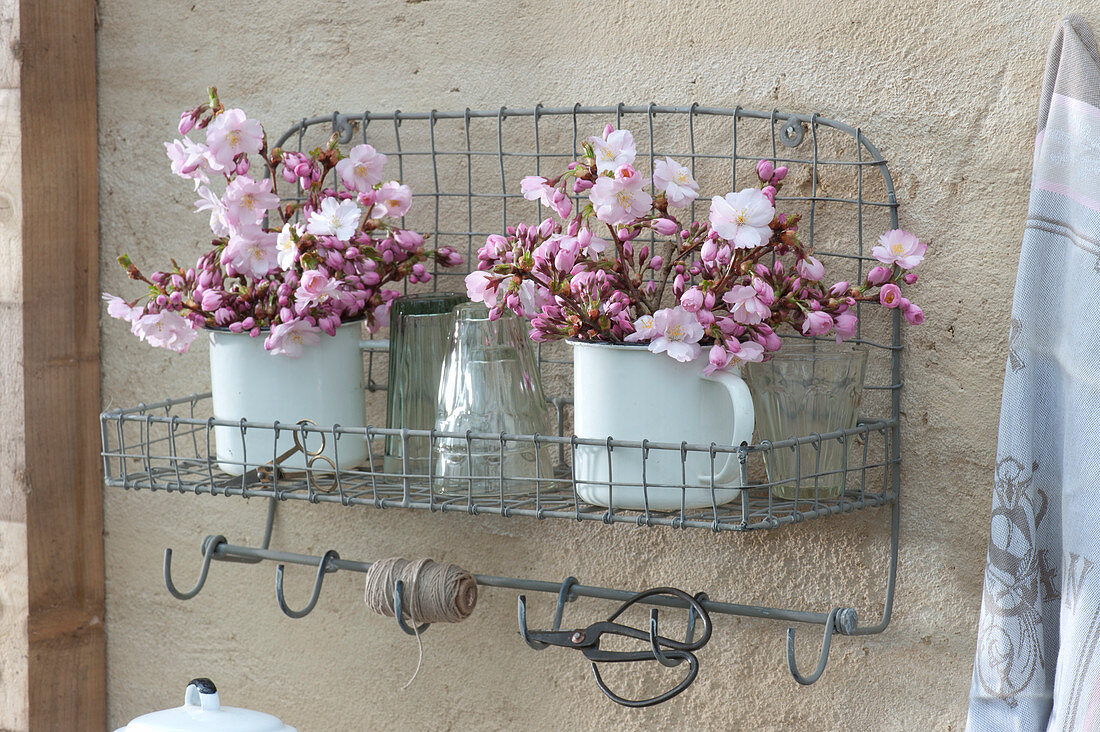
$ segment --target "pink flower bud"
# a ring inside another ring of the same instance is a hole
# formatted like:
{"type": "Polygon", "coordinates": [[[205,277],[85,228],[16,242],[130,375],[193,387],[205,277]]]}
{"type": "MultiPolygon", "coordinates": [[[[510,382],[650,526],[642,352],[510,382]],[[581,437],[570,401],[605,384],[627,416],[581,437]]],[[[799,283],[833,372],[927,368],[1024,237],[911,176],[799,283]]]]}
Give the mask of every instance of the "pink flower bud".
{"type": "Polygon", "coordinates": [[[209,312],[213,312],[219,309],[223,302],[222,292],[214,290],[207,290],[203,292],[200,305],[202,310],[209,312]]]}
{"type": "Polygon", "coordinates": [[[660,270],[663,265],[663,258],[660,256],[655,256],[650,260],[649,267],[654,270],[660,270]]]}
{"type": "Polygon", "coordinates": [[[782,181],[786,177],[789,169],[785,166],[780,166],[775,169],[775,170],[770,182],[774,183],[782,181]]]}
{"type": "Polygon", "coordinates": [[[821,335],[828,332],[834,325],[832,317],[827,313],[820,311],[815,311],[807,315],[802,327],[802,334],[808,336],[814,336],[821,335]]]}
{"type": "Polygon", "coordinates": [[[185,135],[193,129],[196,121],[191,111],[188,111],[181,114],[178,128],[180,135],[185,135]]]}
{"type": "Polygon", "coordinates": [[[765,159],[761,159],[756,166],[756,171],[759,178],[765,182],[770,182],[775,170],[774,165],[769,161],[765,159]]]}
{"type": "Polygon", "coordinates": [[[883,266],[876,266],[870,270],[867,276],[867,280],[870,285],[881,285],[889,281],[892,275],[891,269],[883,266]]]}
{"type": "Polygon", "coordinates": [[[592,181],[579,179],[574,182],[573,187],[574,192],[578,194],[590,189],[595,185],[592,181]]]}
{"type": "Polygon", "coordinates": [[[688,312],[697,313],[704,304],[704,293],[695,286],[684,292],[680,299],[680,303],[688,312]]]}
{"type": "Polygon", "coordinates": [[[822,263],[811,255],[803,259],[798,260],[796,264],[796,269],[801,276],[807,280],[817,282],[824,276],[824,267],[822,263]]]}
{"type": "Polygon", "coordinates": [[[773,206],[775,205],[775,197],[777,193],[777,189],[773,185],[768,185],[761,189],[761,193],[766,197],[773,206]]]}
{"type": "Polygon", "coordinates": [[[850,288],[850,283],[846,281],[841,281],[833,285],[829,290],[829,294],[837,297],[845,295],[850,288]]]}
{"type": "Polygon", "coordinates": [[[670,236],[676,233],[680,230],[678,224],[673,220],[666,218],[660,218],[652,220],[652,228],[660,234],[664,236],[670,236]]]}
{"type": "Polygon", "coordinates": [[[893,308],[898,307],[902,298],[899,287],[891,283],[883,285],[879,293],[880,299],[880,303],[887,308],[893,308]]]}
{"type": "Polygon", "coordinates": [[[910,272],[905,274],[903,278],[906,283],[912,285],[917,281],[918,277],[919,276],[915,273],[910,272]]]}
{"type": "Polygon", "coordinates": [[[615,130],[614,126],[608,123],[603,130],[602,137],[606,140],[609,135],[615,130]]]}
{"type": "Polygon", "coordinates": [[[718,247],[714,239],[708,239],[703,245],[700,251],[700,257],[702,261],[710,263],[716,260],[717,258],[718,247]]]}
{"type": "Polygon", "coordinates": [[[682,295],[685,289],[685,279],[683,273],[678,273],[674,279],[673,288],[674,295],[678,298],[682,295]]]}
{"type": "Polygon", "coordinates": [[[715,344],[711,349],[708,359],[709,363],[717,369],[724,369],[728,362],[728,359],[725,348],[720,344],[715,344]]]}
{"type": "Polygon", "coordinates": [[[923,323],[925,319],[925,316],[921,308],[915,304],[909,303],[907,308],[902,311],[905,318],[910,324],[919,325],[923,323]]]}

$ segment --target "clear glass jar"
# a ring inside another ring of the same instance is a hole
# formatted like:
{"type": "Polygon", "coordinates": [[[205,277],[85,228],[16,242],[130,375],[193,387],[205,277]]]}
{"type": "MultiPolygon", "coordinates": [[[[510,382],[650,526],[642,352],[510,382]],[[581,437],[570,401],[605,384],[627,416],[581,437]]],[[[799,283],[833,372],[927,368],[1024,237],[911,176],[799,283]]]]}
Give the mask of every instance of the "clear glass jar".
{"type": "MultiPolygon", "coordinates": [[[[438,410],[435,425],[437,431],[463,435],[467,432],[497,435],[504,433],[515,435],[551,434],[551,424],[534,352],[524,322],[508,311],[496,320],[489,320],[488,311],[483,305],[470,303],[456,307],[450,346],[440,377],[438,410]]],[[[537,451],[532,440],[467,439],[463,437],[436,438],[434,488],[439,494],[480,496],[511,495],[534,492],[534,477],[552,477],[551,453],[544,444],[537,451]]]]}
{"type": "MultiPolygon", "coordinates": [[[[758,441],[776,441],[851,428],[856,426],[868,355],[866,347],[845,344],[838,346],[818,341],[806,343],[786,343],[768,362],[750,364],[746,370],[746,378],[754,400],[758,441]]],[[[844,490],[845,445],[841,440],[831,439],[790,448],[778,448],[765,453],[765,465],[772,492],[777,497],[794,500],[836,499],[844,490]]]]}
{"type": "MultiPolygon", "coordinates": [[[[467,300],[465,295],[457,293],[433,293],[404,296],[393,301],[390,311],[390,346],[388,372],[386,427],[392,429],[431,430],[435,423],[440,375],[454,321],[453,308],[467,300]]],[[[385,443],[384,471],[388,473],[400,473],[407,467],[408,473],[426,476],[432,457],[429,439],[424,437],[387,436],[385,443]]]]}

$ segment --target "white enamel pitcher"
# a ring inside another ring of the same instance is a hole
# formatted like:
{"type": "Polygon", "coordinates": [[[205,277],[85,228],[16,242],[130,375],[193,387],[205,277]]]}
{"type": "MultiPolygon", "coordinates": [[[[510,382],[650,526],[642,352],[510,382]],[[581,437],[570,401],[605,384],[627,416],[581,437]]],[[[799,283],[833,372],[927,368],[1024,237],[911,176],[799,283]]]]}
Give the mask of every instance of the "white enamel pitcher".
{"type": "MultiPolygon", "coordinates": [[[[665,354],[650,353],[644,344],[626,345],[572,341],[574,360],[574,433],[588,439],[682,444],[736,446],[753,439],[754,409],[750,391],[738,372],[722,371],[706,376],[709,348],[691,363],[681,363],[665,354]]],[[[709,451],[689,451],[684,459],[680,450],[650,449],[644,464],[644,491],[642,449],[612,446],[577,446],[573,466],[579,498],[590,504],[633,510],[652,510],[696,509],[732,501],[740,495],[740,466],[737,453],[716,453],[712,463],[709,451]]]]}

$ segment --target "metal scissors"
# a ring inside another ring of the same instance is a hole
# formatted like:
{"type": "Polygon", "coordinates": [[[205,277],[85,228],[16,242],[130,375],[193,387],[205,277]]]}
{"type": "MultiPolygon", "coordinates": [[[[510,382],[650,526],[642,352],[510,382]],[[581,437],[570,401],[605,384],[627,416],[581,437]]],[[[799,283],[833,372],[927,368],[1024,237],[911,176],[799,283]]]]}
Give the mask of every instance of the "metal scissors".
{"type": "MultiPolygon", "coordinates": [[[[282,478],[288,473],[281,465],[292,456],[300,452],[305,456],[306,472],[317,491],[324,493],[334,492],[336,485],[335,475],[337,467],[334,461],[324,454],[327,444],[326,434],[322,431],[316,432],[320,437],[320,446],[314,450],[309,450],[305,443],[305,430],[296,428],[292,433],[294,446],[278,456],[272,461],[249,471],[239,478],[234,478],[218,483],[219,487],[231,488],[239,485],[243,482],[245,486],[254,485],[270,485],[276,477],[282,478]],[[327,470],[321,474],[324,478],[324,482],[319,482],[313,468],[318,462],[323,463],[327,470]]],[[[317,423],[310,419],[302,419],[295,424],[299,428],[309,425],[317,428],[317,423]]]]}
{"type": "MultiPolygon", "coordinates": [[[[658,587],[638,593],[624,603],[605,621],[594,623],[583,629],[528,631],[525,626],[525,618],[521,618],[521,629],[525,641],[532,645],[544,644],[580,650],[590,662],[596,682],[601,691],[615,702],[628,707],[648,707],[670,700],[688,688],[698,676],[699,662],[694,652],[704,647],[711,637],[712,625],[708,612],[700,602],[701,596],[694,597],[676,588],[658,587]],[[655,662],[671,668],[687,661],[689,666],[687,675],[671,689],[652,697],[643,699],[627,699],[613,692],[602,678],[597,664],[610,663],[655,662]],[[680,641],[662,636],[658,633],[657,608],[651,608],[648,631],[615,622],[629,607],[658,595],[666,595],[680,599],[688,605],[689,621],[686,640],[680,641]],[[645,651],[614,651],[601,648],[601,639],[610,635],[647,641],[649,646],[645,651]],[[696,617],[701,621],[703,630],[699,638],[693,640],[696,617]]],[[[525,610],[521,601],[521,614],[525,610]]]]}

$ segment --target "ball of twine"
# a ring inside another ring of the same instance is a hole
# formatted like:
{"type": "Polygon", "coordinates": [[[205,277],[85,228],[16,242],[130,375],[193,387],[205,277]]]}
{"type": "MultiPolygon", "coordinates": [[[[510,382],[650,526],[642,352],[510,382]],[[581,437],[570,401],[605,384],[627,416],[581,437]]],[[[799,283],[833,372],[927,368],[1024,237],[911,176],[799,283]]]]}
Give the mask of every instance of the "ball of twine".
{"type": "Polygon", "coordinates": [[[416,634],[419,652],[416,670],[403,688],[407,688],[417,676],[423,661],[423,647],[418,627],[420,623],[461,622],[473,612],[477,599],[477,583],[471,573],[456,565],[439,563],[427,558],[410,561],[396,556],[374,562],[367,571],[364,597],[366,605],[375,612],[388,617],[395,617],[395,587],[398,580],[402,581],[403,588],[401,600],[403,616],[407,616],[416,634]]]}

